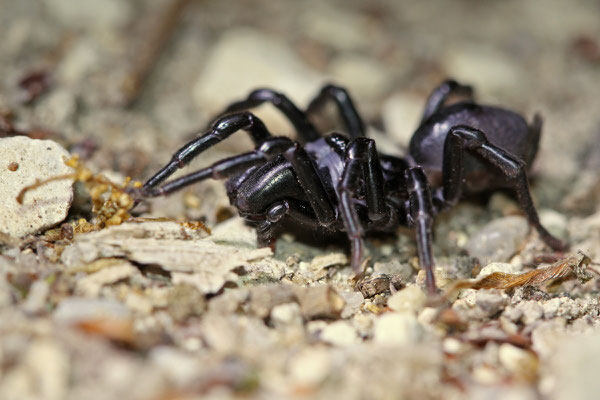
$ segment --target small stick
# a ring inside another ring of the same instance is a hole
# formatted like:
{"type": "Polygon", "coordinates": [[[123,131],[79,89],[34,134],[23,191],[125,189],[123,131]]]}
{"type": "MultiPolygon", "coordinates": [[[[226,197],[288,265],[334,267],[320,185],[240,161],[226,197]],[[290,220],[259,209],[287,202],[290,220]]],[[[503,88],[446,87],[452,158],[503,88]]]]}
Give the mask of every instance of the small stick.
{"type": "Polygon", "coordinates": [[[138,97],[144,82],[150,73],[165,45],[173,34],[178,24],[180,16],[190,0],[172,0],[165,8],[165,10],[160,12],[161,17],[151,30],[150,37],[145,41],[146,45],[142,46],[139,57],[134,62],[133,66],[122,83],[122,89],[124,96],[123,102],[126,107],[130,107],[134,104],[138,97]]]}

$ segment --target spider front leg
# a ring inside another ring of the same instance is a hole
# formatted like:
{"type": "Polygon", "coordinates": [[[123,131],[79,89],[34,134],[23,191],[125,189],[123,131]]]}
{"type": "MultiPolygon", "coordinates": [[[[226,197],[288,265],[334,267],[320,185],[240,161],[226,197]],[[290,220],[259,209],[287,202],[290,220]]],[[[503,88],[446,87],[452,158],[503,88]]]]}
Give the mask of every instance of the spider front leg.
{"type": "Polygon", "coordinates": [[[272,137],[263,123],[259,118],[247,112],[228,115],[219,119],[214,123],[209,131],[203,135],[191,141],[179,149],[173,156],[170,162],[160,170],[144,184],[144,188],[149,188],[157,186],[179,169],[184,167],[194,158],[202,152],[222,141],[237,131],[244,130],[249,133],[255,145],[259,146],[267,140],[272,137]]]}
{"type": "Polygon", "coordinates": [[[159,186],[154,186],[146,185],[137,191],[141,198],[164,196],[188,186],[206,179],[225,179],[272,159],[277,155],[282,153],[293,145],[290,139],[283,137],[273,137],[264,142],[253,151],[224,159],[215,163],[210,166],[188,174],[159,186]]]}
{"type": "Polygon", "coordinates": [[[363,242],[364,230],[354,202],[359,189],[360,181],[364,180],[366,188],[366,199],[370,221],[375,222],[384,226],[389,225],[392,219],[396,214],[392,213],[388,207],[385,198],[385,191],[383,181],[383,175],[374,141],[366,138],[357,138],[348,145],[345,156],[345,165],[341,179],[338,185],[340,213],[351,245],[351,264],[356,274],[361,274],[361,263],[363,256],[363,242]]]}
{"type": "Polygon", "coordinates": [[[486,136],[482,131],[466,126],[456,126],[451,129],[446,138],[444,146],[444,153],[442,173],[443,184],[442,201],[451,205],[456,203],[462,194],[463,166],[463,153],[468,152],[487,163],[490,167],[494,168],[504,176],[515,191],[519,205],[524,212],[530,223],[538,232],[543,241],[555,250],[563,250],[566,246],[546,230],[541,224],[530,193],[526,171],[526,166],[523,161],[499,147],[489,142],[486,136]]]}

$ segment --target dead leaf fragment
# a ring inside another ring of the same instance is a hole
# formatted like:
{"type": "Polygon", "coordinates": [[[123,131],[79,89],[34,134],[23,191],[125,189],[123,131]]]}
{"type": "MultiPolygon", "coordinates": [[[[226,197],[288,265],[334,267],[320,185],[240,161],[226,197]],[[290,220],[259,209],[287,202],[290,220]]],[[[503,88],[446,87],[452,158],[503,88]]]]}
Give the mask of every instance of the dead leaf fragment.
{"type": "Polygon", "coordinates": [[[586,266],[591,263],[591,259],[586,255],[582,253],[578,253],[577,255],[568,257],[558,261],[549,267],[541,268],[520,274],[511,274],[499,272],[495,272],[478,280],[465,280],[456,282],[446,293],[446,298],[457,290],[469,288],[472,289],[499,289],[504,290],[511,289],[522,286],[533,286],[560,280],[576,278],[583,282],[591,279],[591,275],[586,271],[586,266]]]}

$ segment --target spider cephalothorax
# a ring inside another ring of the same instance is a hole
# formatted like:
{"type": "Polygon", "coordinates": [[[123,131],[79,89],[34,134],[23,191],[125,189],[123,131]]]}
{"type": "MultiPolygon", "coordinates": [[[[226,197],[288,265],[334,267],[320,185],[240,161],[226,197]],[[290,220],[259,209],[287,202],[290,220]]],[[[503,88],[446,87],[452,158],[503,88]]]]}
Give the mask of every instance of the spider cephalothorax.
{"type": "Polygon", "coordinates": [[[492,189],[504,186],[513,188],[520,206],[543,240],[555,250],[564,246],[541,225],[530,194],[526,172],[537,151],[542,121],[537,115],[530,126],[519,114],[500,108],[476,104],[471,98],[472,89],[449,79],[433,91],[427,102],[422,120],[411,141],[409,155],[403,158],[379,154],[374,141],[365,137],[364,125],[346,89],[330,85],[325,86],[304,112],[283,95],[269,89],[254,90],[246,99],[230,105],[208,131],[179,149],[170,162],[151,178],[135,195],[142,197],[153,197],[167,194],[204,179],[227,179],[226,186],[230,200],[242,217],[256,226],[259,245],[266,246],[274,241],[276,228],[289,221],[304,229],[346,233],[351,243],[351,265],[359,274],[363,257],[363,237],[368,231],[394,232],[400,224],[416,228],[418,253],[421,266],[426,272],[428,290],[436,291],[433,273],[432,240],[431,230],[434,215],[458,202],[464,189],[469,192],[492,189]],[[163,184],[164,180],[202,152],[240,130],[248,132],[255,145],[255,150],[222,160],[208,167],[163,184]],[[297,141],[271,135],[261,120],[246,110],[265,102],[271,103],[283,112],[296,129],[297,141]],[[328,100],[333,100],[338,107],[346,128],[345,134],[333,133],[321,136],[307,116],[321,107],[328,100]],[[454,93],[468,96],[468,101],[446,105],[447,98],[454,93]],[[432,191],[428,182],[428,176],[440,182],[439,188],[432,191]]]}

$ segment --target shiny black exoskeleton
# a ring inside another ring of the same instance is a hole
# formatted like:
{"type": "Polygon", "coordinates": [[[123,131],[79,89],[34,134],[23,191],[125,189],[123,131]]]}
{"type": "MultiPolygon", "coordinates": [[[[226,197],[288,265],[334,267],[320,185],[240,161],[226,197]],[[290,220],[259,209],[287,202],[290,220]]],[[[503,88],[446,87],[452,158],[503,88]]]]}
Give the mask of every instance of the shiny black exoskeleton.
{"type": "Polygon", "coordinates": [[[262,247],[273,243],[277,228],[286,222],[292,222],[304,229],[346,233],[351,243],[351,263],[356,272],[360,272],[363,255],[363,238],[366,232],[394,232],[399,225],[411,226],[416,229],[418,253],[421,266],[426,272],[427,287],[432,292],[436,291],[433,273],[432,240],[432,223],[435,215],[460,200],[463,191],[473,192],[507,186],[515,190],[518,202],[532,225],[548,245],[556,250],[564,246],[541,225],[529,191],[526,171],[537,151],[542,121],[537,115],[530,126],[519,114],[504,109],[476,104],[471,98],[471,88],[450,80],[443,83],[433,91],[427,102],[422,120],[410,143],[409,155],[405,159],[377,153],[375,141],[365,137],[364,125],[348,93],[342,88],[331,85],[324,86],[304,113],[283,95],[269,89],[254,90],[246,99],[230,105],[208,131],[179,149],[168,164],[150,179],[136,194],[140,197],[162,196],[207,178],[226,179],[227,194],[241,216],[256,226],[258,242],[262,247]],[[208,167],[163,184],[164,180],[205,150],[240,130],[248,132],[255,145],[255,150],[222,160],[208,167]],[[265,102],[271,103],[285,114],[297,130],[297,142],[285,137],[274,137],[257,117],[246,111],[265,102]],[[321,108],[329,99],[335,101],[346,127],[346,135],[335,133],[321,136],[307,116],[321,108]],[[451,94],[466,96],[468,101],[447,105],[446,101],[451,94]],[[431,191],[428,177],[437,189],[431,191]]]}

